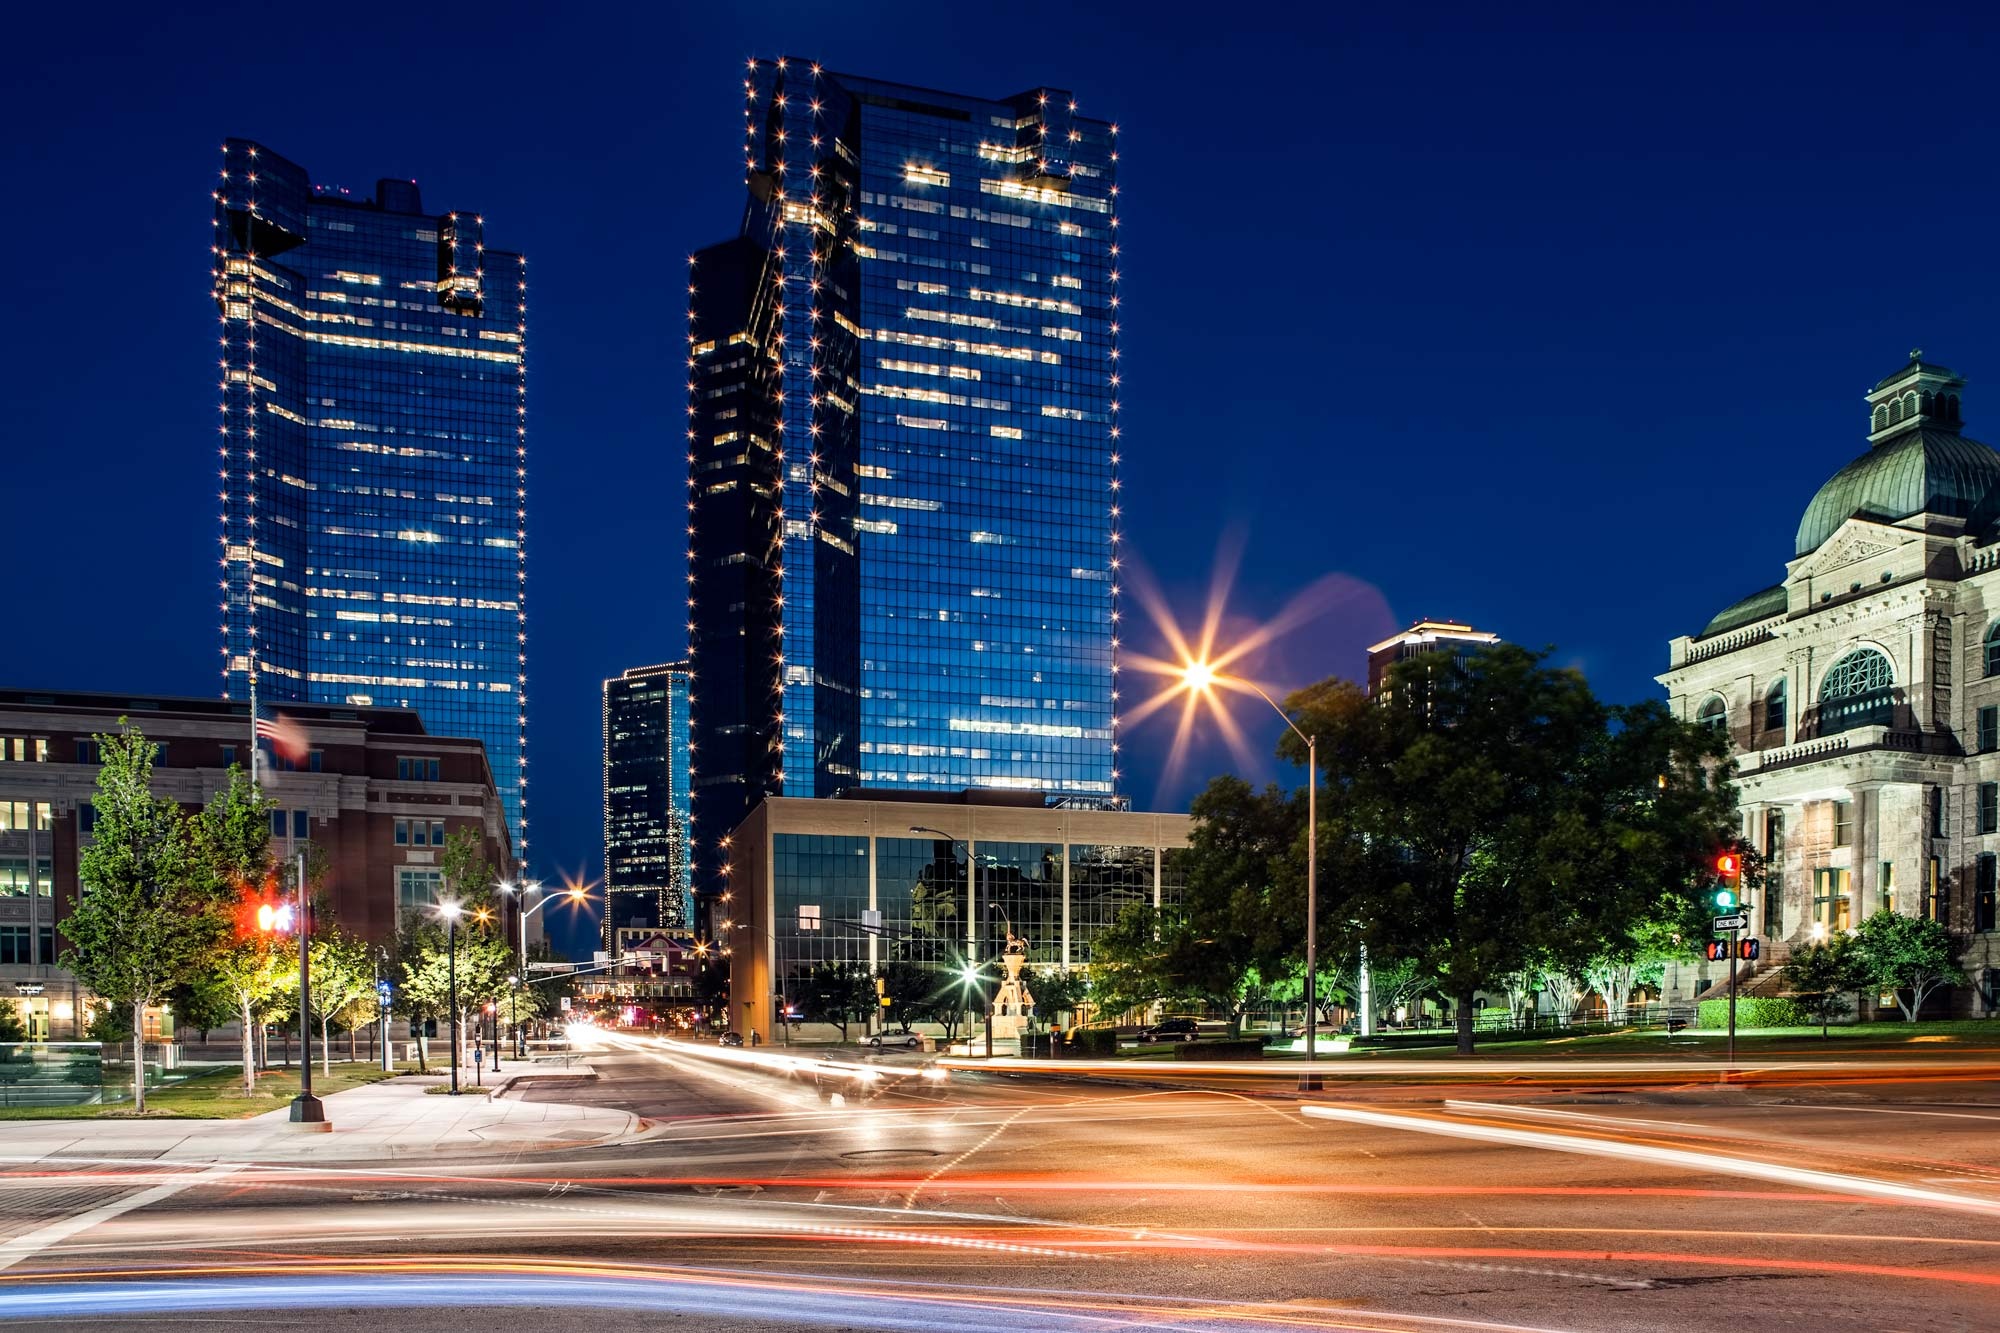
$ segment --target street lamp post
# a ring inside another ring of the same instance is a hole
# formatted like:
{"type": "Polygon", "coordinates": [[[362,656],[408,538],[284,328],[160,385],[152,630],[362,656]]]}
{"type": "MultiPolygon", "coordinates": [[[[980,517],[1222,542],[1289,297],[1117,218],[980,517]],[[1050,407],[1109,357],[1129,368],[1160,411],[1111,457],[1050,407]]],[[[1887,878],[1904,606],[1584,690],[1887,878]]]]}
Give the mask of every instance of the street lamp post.
{"type": "MultiPolygon", "coordinates": [[[[526,935],[528,918],[553,902],[564,900],[579,904],[588,898],[588,891],[583,884],[570,884],[560,896],[542,897],[530,905],[526,900],[529,893],[540,894],[542,886],[538,880],[522,880],[518,884],[504,881],[497,886],[502,894],[511,896],[518,890],[521,895],[521,906],[518,916],[519,925],[518,946],[518,970],[514,984],[517,988],[527,976],[526,935]]],[[[516,1006],[513,1013],[516,1059],[526,1059],[524,1038],[518,1021],[518,1012],[516,1006]]]]}
{"type": "Polygon", "coordinates": [[[326,1120],[323,1103],[312,1091],[310,949],[310,918],[307,893],[306,854],[302,849],[297,856],[296,919],[298,924],[301,1052],[301,1089],[290,1105],[289,1122],[297,1124],[323,1124],[326,1120]]]}
{"type": "MultiPolygon", "coordinates": [[[[964,845],[968,863],[968,895],[967,914],[968,936],[967,944],[969,965],[976,965],[979,960],[977,909],[980,898],[980,859],[974,855],[972,840],[959,838],[943,830],[928,826],[910,826],[908,831],[914,834],[930,834],[948,841],[955,846],[964,845]]],[[[987,1055],[991,1055],[989,1034],[987,1055]]]]}
{"type": "MultiPolygon", "coordinates": [[[[1316,794],[1317,785],[1316,738],[1304,732],[1284,709],[1254,682],[1238,677],[1229,677],[1230,684],[1245,687],[1269,704],[1291,731],[1307,745],[1308,809],[1306,935],[1305,940],[1306,1055],[1309,1071],[1301,1079],[1301,1089],[1318,1090],[1319,1075],[1310,1068],[1316,1057],[1317,1008],[1316,1003],[1316,865],[1317,839],[1316,794]]],[[[1188,662],[1181,671],[1186,688],[1195,693],[1207,693],[1222,675],[1207,661],[1188,662]]]]}
{"type": "Polygon", "coordinates": [[[456,979],[456,924],[462,910],[457,902],[440,903],[438,909],[447,921],[449,1035],[451,1049],[450,1062],[450,1095],[460,1095],[459,1077],[460,1039],[456,979]]]}

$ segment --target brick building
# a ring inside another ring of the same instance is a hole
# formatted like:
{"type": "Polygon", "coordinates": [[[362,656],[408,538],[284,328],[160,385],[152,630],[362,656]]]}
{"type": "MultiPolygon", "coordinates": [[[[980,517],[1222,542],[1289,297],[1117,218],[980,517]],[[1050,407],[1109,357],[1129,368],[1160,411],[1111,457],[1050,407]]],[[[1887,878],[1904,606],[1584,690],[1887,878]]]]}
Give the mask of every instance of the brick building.
{"type": "MultiPolygon", "coordinates": [[[[0,689],[0,1001],[15,1001],[36,1037],[68,1039],[80,1031],[88,998],[56,960],[67,946],[60,929],[78,891],[78,848],[90,835],[97,770],[95,735],[117,730],[122,716],[160,747],[153,790],[196,809],[223,785],[230,765],[248,767],[251,722],[247,703],[194,698],[0,689]]],[[[305,737],[305,753],[292,759],[265,752],[263,789],[280,807],[273,813],[274,847],[290,853],[309,841],[326,849],[334,917],[346,930],[378,942],[393,936],[400,909],[434,901],[438,886],[437,850],[446,835],[463,827],[479,832],[495,877],[512,878],[516,869],[505,815],[483,745],[476,739],[430,736],[414,710],[285,703],[278,709],[305,737]]]]}

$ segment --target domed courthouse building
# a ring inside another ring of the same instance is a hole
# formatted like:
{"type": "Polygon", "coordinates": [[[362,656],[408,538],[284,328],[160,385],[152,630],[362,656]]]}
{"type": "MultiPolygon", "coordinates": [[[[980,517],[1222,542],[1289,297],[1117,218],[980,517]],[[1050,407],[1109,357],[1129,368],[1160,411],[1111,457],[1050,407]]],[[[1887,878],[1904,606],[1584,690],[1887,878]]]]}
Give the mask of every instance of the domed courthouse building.
{"type": "MultiPolygon", "coordinates": [[[[1672,639],[1664,684],[1677,715],[1726,730],[1736,749],[1745,837],[1769,859],[1770,884],[1745,894],[1764,956],[1750,971],[1749,993],[1775,993],[1776,972],[1792,946],[1853,926],[1882,908],[1944,920],[1972,942],[1964,961],[1970,984],[1931,998],[1926,1013],[1993,1013],[2000,968],[1996,926],[1996,855],[2000,855],[2000,453],[1962,434],[1961,378],[1918,354],[1869,392],[1869,448],[1824,483],[1804,512],[1783,580],[1720,610],[1698,634],[1672,639]]],[[[1684,1003],[1727,975],[1726,962],[1671,969],[1665,998],[1684,1003]]]]}

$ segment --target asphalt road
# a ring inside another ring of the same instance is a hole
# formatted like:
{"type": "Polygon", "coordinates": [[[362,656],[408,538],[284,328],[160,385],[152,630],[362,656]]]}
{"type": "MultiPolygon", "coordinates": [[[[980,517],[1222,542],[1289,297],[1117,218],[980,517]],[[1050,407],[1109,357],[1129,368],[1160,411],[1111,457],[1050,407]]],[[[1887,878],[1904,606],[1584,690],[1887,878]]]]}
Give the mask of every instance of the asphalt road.
{"type": "Polygon", "coordinates": [[[2000,1329],[2000,1072],[1987,1065],[1904,1070],[1879,1057],[1825,1078],[1793,1070],[1723,1086],[1707,1073],[1384,1076],[1304,1094],[1282,1079],[1172,1088],[1112,1080],[957,1074],[942,1084],[894,1071],[870,1083],[832,1072],[823,1088],[644,1038],[612,1037],[595,1085],[530,1093],[620,1106],[656,1122],[639,1143],[514,1160],[448,1160],[390,1169],[200,1168],[98,1161],[0,1174],[0,1329],[176,1327],[730,1329],[1431,1329],[2000,1329]]]}

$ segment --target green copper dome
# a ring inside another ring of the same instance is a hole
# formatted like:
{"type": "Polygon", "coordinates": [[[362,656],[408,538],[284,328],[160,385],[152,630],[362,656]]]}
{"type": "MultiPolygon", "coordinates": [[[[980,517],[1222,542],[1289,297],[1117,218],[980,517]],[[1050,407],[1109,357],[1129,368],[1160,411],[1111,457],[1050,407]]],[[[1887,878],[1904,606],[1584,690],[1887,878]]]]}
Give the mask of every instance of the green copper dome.
{"type": "Polygon", "coordinates": [[[1945,430],[1921,427],[1896,433],[1844,467],[1820,488],[1803,515],[1796,533],[1795,555],[1803,556],[1817,549],[1849,518],[1857,515],[1892,522],[1926,513],[1965,518],[2000,481],[2000,454],[1986,445],[1945,430]]]}

